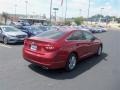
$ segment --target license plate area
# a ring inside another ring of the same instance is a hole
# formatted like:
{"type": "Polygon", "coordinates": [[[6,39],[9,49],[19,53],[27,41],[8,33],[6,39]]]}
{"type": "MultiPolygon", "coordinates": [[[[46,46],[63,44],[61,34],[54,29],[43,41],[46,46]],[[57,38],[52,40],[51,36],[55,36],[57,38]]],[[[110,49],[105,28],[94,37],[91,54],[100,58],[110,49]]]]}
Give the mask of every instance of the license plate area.
{"type": "Polygon", "coordinates": [[[19,38],[19,40],[24,40],[26,38],[19,38]]]}
{"type": "Polygon", "coordinates": [[[37,51],[37,45],[31,44],[30,49],[33,51],[37,51]]]}

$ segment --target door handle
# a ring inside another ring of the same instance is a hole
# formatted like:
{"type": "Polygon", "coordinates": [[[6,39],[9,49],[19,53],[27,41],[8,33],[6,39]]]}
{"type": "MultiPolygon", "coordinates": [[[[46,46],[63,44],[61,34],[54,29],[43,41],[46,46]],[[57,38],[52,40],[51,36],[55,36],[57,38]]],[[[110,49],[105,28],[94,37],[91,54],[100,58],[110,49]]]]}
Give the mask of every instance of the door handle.
{"type": "Polygon", "coordinates": [[[88,43],[88,46],[92,45],[92,43],[88,43]]]}

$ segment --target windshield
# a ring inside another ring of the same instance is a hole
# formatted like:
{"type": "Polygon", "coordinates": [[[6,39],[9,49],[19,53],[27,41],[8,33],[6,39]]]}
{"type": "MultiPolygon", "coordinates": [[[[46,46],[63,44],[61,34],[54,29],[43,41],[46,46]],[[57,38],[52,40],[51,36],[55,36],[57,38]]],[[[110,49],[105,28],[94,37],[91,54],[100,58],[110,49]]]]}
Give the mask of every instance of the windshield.
{"type": "Polygon", "coordinates": [[[36,36],[38,37],[50,39],[58,39],[62,37],[62,36],[66,33],[62,31],[46,31],[36,36]]]}
{"type": "Polygon", "coordinates": [[[12,27],[2,27],[2,30],[5,32],[16,32],[21,31],[19,29],[12,27]]]}

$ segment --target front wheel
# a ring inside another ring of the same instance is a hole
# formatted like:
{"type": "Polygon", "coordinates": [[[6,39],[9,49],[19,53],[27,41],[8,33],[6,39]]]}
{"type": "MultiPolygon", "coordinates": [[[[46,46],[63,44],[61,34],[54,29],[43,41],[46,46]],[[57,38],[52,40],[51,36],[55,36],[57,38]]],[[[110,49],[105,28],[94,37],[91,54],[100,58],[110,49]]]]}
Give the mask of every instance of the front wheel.
{"type": "Polygon", "coordinates": [[[77,57],[75,54],[71,54],[68,59],[67,63],[66,64],[66,68],[65,66],[66,71],[71,71],[76,67],[77,57]]]}
{"type": "Polygon", "coordinates": [[[8,41],[7,37],[4,37],[3,42],[4,44],[8,44],[8,41]]]}

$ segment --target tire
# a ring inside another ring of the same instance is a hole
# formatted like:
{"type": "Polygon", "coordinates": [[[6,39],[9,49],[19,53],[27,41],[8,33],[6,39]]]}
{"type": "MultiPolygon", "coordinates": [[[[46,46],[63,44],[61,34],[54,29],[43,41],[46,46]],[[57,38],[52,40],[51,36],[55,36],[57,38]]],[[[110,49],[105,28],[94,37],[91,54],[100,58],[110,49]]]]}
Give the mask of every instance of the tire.
{"type": "Polygon", "coordinates": [[[102,54],[102,46],[100,45],[97,51],[96,55],[99,56],[102,54]]]}
{"type": "Polygon", "coordinates": [[[7,37],[4,37],[3,39],[3,43],[6,44],[8,44],[8,40],[7,37]]]}
{"type": "Polygon", "coordinates": [[[75,69],[77,61],[77,56],[73,53],[69,55],[67,62],[65,67],[66,71],[71,71],[75,69]]]}

